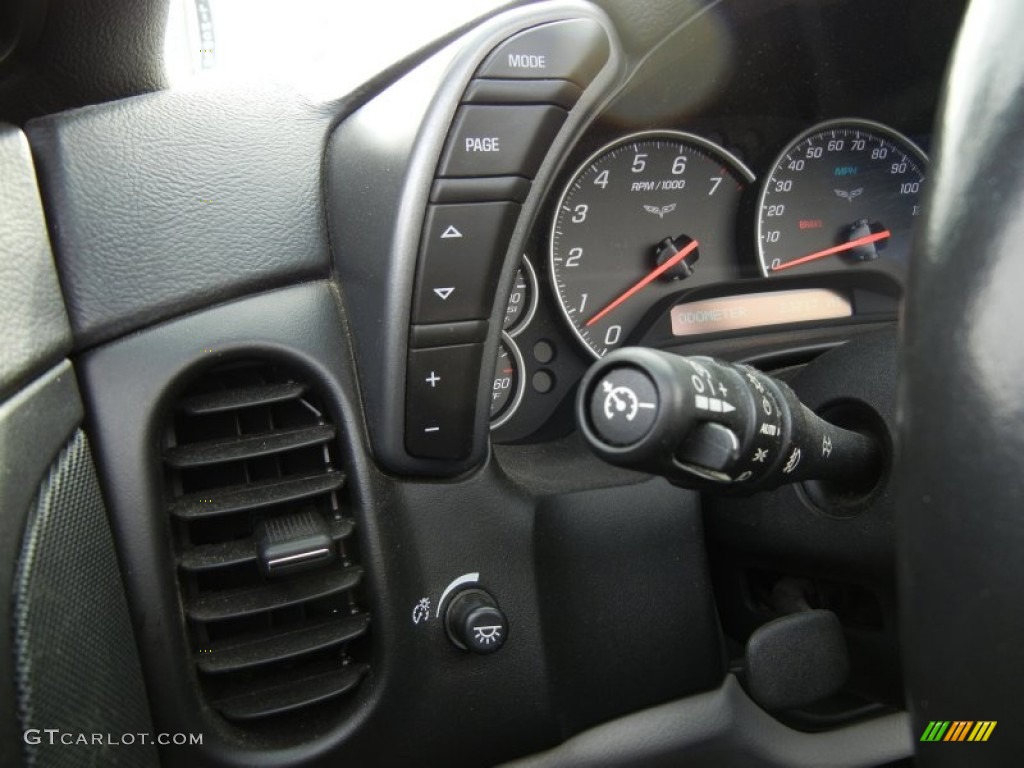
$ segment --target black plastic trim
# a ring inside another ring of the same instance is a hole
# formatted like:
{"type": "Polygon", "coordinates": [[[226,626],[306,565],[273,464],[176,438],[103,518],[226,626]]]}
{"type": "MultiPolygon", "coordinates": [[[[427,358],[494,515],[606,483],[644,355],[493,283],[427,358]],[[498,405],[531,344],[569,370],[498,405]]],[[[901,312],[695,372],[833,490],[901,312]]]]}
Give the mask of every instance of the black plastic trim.
{"type": "Polygon", "coordinates": [[[286,401],[300,397],[307,389],[304,384],[296,382],[288,382],[281,384],[274,384],[235,388],[189,397],[179,403],[180,410],[193,415],[211,414],[286,401]]]}
{"type": "Polygon", "coordinates": [[[519,176],[495,176],[493,177],[467,178],[439,178],[435,180],[430,192],[430,202],[439,203],[452,203],[498,201],[525,202],[532,186],[530,180],[519,176]]]}
{"type": "MultiPolygon", "coordinates": [[[[177,589],[163,483],[160,446],[166,419],[183,391],[201,371],[225,362],[264,359],[293,368],[323,399],[338,430],[347,493],[356,513],[362,558],[370,591],[381,572],[373,570],[377,525],[370,488],[372,474],[363,445],[364,425],[353,404],[356,392],[340,306],[331,283],[324,281],[272,291],[171,321],[88,352],[80,359],[80,380],[87,406],[101,480],[110,506],[111,523],[120,554],[155,725],[163,730],[205,733],[200,749],[163,748],[160,759],[168,766],[249,766],[256,761],[289,765],[331,752],[368,717],[388,675],[383,665],[351,695],[340,701],[330,721],[306,722],[302,736],[265,735],[259,744],[230,726],[211,709],[202,705],[177,589]]],[[[373,659],[382,658],[390,640],[386,633],[372,633],[373,659]]],[[[370,612],[386,621],[388,610],[373,600],[370,612]]]]}
{"type": "Polygon", "coordinates": [[[205,622],[217,621],[251,615],[306,602],[349,590],[359,584],[363,573],[361,568],[353,566],[348,568],[323,570],[274,584],[261,584],[257,586],[211,593],[191,602],[186,602],[185,610],[190,619],[205,622]]]}
{"type": "Polygon", "coordinates": [[[330,442],[336,435],[333,425],[318,425],[310,427],[277,430],[269,432],[251,434],[236,438],[212,440],[171,448],[164,452],[164,459],[167,464],[176,468],[196,467],[287,452],[296,449],[330,442]]]}
{"type": "Polygon", "coordinates": [[[339,669],[324,669],[299,679],[288,673],[282,674],[262,688],[217,701],[215,705],[229,720],[249,721],[281,714],[307,707],[312,703],[334,698],[355,688],[368,671],[365,665],[352,665],[339,669]]]}
{"type": "Polygon", "coordinates": [[[503,80],[478,78],[469,85],[463,97],[464,103],[481,104],[552,104],[569,110],[579,99],[583,92],[576,84],[566,80],[503,80]]]}
{"type": "Polygon", "coordinates": [[[410,346],[414,349],[481,342],[485,340],[489,323],[485,320],[471,320],[452,323],[412,325],[410,331],[410,346]]]}
{"type": "Polygon", "coordinates": [[[197,665],[201,671],[211,674],[236,671],[306,654],[351,640],[364,634],[369,626],[369,618],[365,613],[338,620],[331,618],[316,624],[309,624],[295,630],[267,636],[260,636],[244,642],[234,642],[230,645],[213,646],[208,653],[202,654],[197,660],[197,665]]]}
{"type": "Polygon", "coordinates": [[[290,502],[340,489],[345,482],[345,474],[336,470],[301,476],[265,481],[236,487],[204,492],[181,497],[169,506],[170,513],[176,517],[187,519],[206,517],[290,502]]]}
{"type": "Polygon", "coordinates": [[[910,719],[906,713],[890,715],[825,733],[809,734],[792,730],[765,713],[747,695],[731,674],[717,690],[643,711],[589,730],[548,752],[506,764],[505,768],[616,768],[627,765],[636,768],[683,765],[689,768],[798,768],[862,768],[887,764],[913,755],[910,719]]]}

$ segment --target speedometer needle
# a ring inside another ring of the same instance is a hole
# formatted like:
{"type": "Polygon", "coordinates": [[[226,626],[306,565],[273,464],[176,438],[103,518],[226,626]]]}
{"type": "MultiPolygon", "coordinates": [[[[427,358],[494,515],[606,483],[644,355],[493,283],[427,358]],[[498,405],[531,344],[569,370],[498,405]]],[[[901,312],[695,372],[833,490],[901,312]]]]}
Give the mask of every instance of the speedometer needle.
{"type": "Polygon", "coordinates": [[[684,259],[698,247],[698,241],[693,240],[683,248],[613,300],[598,312],[585,323],[586,328],[592,326],[627,300],[684,259]]]}
{"type": "Polygon", "coordinates": [[[778,266],[772,267],[771,271],[776,272],[803,264],[832,255],[850,250],[888,238],[892,235],[889,230],[884,230],[834,247],[812,253],[808,255],[783,263],[778,266]]]}

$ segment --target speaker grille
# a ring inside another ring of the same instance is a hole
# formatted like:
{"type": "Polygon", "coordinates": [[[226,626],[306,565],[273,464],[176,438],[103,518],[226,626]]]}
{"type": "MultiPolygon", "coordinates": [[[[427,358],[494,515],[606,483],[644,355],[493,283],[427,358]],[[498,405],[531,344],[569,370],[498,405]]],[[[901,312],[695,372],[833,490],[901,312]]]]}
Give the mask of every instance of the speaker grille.
{"type": "Polygon", "coordinates": [[[12,621],[19,717],[23,729],[40,729],[41,740],[25,740],[22,765],[79,768],[101,765],[113,768],[146,768],[160,765],[155,746],[139,741],[130,745],[103,743],[70,746],[47,738],[41,729],[58,729],[66,733],[153,733],[138,653],[113,541],[87,438],[79,429],[60,453],[42,485],[27,523],[14,587],[12,621]]]}

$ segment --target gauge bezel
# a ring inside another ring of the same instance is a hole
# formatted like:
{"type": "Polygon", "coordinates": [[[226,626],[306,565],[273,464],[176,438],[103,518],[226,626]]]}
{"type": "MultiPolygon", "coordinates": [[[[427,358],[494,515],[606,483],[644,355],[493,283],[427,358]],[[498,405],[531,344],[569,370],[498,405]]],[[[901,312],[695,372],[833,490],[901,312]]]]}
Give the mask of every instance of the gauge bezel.
{"type": "Polygon", "coordinates": [[[507,333],[510,337],[514,338],[527,328],[535,315],[538,303],[540,290],[535,269],[525,253],[521,256],[521,265],[525,266],[526,279],[530,286],[530,301],[525,313],[521,318],[508,329],[502,329],[502,333],[507,333]]]}
{"type": "MultiPolygon", "coordinates": [[[[926,175],[930,161],[926,153],[912,140],[892,127],[879,122],[863,118],[834,118],[814,125],[805,130],[789,141],[775,157],[769,165],[759,190],[756,204],[755,251],[758,269],[762,279],[772,279],[773,275],[766,269],[765,258],[762,249],[762,228],[764,221],[763,213],[766,195],[777,170],[783,159],[805,140],[826,130],[837,128],[850,128],[866,130],[884,136],[907,149],[919,159],[926,175]]],[[[844,268],[837,268],[835,272],[841,272],[844,268]]]]}
{"type": "Polygon", "coordinates": [[[526,386],[526,380],[524,360],[521,351],[511,335],[505,331],[502,331],[499,346],[503,345],[508,349],[514,360],[517,367],[516,381],[516,388],[512,400],[503,412],[494,420],[490,422],[490,429],[494,430],[506,424],[519,408],[524,397],[526,386]]]}
{"type": "MultiPolygon", "coordinates": [[[[559,311],[573,335],[582,347],[595,359],[601,359],[601,355],[587,342],[571,318],[558,291],[554,260],[554,240],[558,219],[558,215],[571,188],[581,174],[593,163],[607,153],[619,147],[635,141],[662,138],[693,144],[725,162],[744,179],[748,188],[757,181],[757,177],[741,159],[724,147],[699,135],[674,129],[652,129],[623,135],[603,145],[589,155],[573,171],[558,196],[548,235],[548,274],[559,311]]],[[[733,227],[739,227],[739,215],[733,227]]]]}

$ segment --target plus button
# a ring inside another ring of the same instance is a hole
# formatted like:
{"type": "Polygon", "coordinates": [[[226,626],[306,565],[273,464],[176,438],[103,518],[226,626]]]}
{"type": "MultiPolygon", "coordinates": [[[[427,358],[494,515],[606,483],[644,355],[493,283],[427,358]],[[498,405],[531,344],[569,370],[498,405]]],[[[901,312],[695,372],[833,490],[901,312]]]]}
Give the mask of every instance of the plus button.
{"type": "Polygon", "coordinates": [[[432,370],[429,376],[424,380],[431,385],[431,389],[436,388],[436,384],[442,379],[436,373],[436,372],[432,370]]]}

